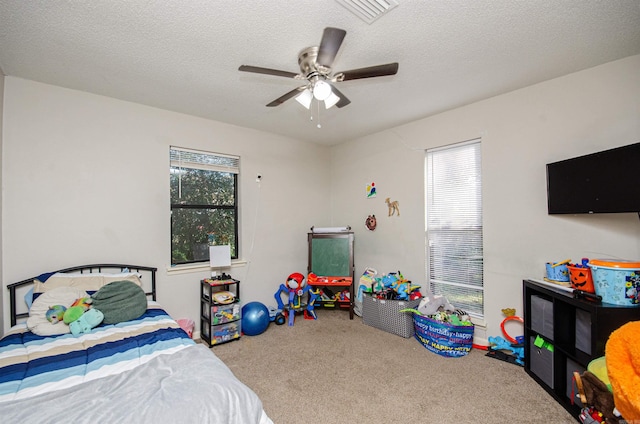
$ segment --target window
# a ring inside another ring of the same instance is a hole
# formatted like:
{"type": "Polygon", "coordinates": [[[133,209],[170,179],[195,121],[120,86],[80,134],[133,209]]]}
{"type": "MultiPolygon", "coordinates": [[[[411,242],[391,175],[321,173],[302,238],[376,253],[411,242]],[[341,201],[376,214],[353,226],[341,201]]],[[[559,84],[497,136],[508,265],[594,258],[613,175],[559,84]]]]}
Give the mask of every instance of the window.
{"type": "Polygon", "coordinates": [[[481,179],[481,145],[479,139],[442,148],[426,150],[425,172],[426,202],[425,208],[427,280],[432,293],[444,295],[454,306],[463,310],[475,317],[482,318],[484,314],[483,287],[483,245],[481,179]]]}
{"type": "Polygon", "coordinates": [[[170,191],[171,213],[171,264],[180,264],[209,261],[208,246],[212,244],[229,244],[231,248],[231,255],[234,259],[238,257],[238,221],[237,184],[239,169],[239,157],[186,149],[175,147],[170,147],[170,191]]]}

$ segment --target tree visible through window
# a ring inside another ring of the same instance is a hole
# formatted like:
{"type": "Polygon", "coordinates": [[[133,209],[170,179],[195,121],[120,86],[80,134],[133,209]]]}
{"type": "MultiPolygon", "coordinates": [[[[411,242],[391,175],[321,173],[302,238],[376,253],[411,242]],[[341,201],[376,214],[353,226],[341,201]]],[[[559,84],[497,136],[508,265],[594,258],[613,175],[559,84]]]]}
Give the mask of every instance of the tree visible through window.
{"type": "Polygon", "coordinates": [[[483,242],[481,180],[481,148],[480,139],[443,148],[427,150],[425,168],[426,206],[425,204],[427,279],[432,293],[444,295],[453,305],[479,318],[484,316],[483,281],[483,242]]]}
{"type": "Polygon", "coordinates": [[[232,258],[237,258],[238,246],[238,233],[237,180],[239,169],[239,157],[171,147],[170,152],[170,191],[171,213],[171,264],[182,264],[209,260],[208,246],[214,244],[221,245],[230,244],[232,258]]]}

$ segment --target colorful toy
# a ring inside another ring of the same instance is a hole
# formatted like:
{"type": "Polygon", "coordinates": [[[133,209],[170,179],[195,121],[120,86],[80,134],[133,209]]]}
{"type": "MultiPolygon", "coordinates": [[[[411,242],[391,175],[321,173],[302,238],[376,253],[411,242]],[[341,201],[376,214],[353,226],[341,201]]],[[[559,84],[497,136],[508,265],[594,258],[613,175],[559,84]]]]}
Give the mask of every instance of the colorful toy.
{"type": "Polygon", "coordinates": [[[62,305],[54,305],[50,306],[46,313],[46,319],[53,324],[57,324],[58,322],[63,321],[65,312],[67,308],[62,305]]]}
{"type": "Polygon", "coordinates": [[[85,310],[80,306],[74,306],[67,308],[67,309],[64,314],[63,319],[64,323],[68,325],[73,322],[80,318],[85,312],[85,310]]]}
{"type": "MultiPolygon", "coordinates": [[[[278,290],[274,295],[279,308],[288,319],[288,325],[293,327],[294,323],[295,312],[304,311],[304,319],[318,319],[314,309],[314,304],[320,291],[314,291],[310,286],[305,284],[305,276],[299,273],[293,273],[288,276],[286,284],[281,284],[278,290]],[[288,302],[285,306],[280,295],[285,292],[288,296],[288,302]],[[308,303],[303,303],[304,294],[308,295],[308,303]]],[[[310,278],[316,277],[310,274],[310,278]]]]}
{"type": "Polygon", "coordinates": [[[245,335],[252,336],[262,334],[267,328],[270,322],[269,313],[269,309],[262,303],[255,301],[245,304],[242,308],[241,329],[245,335]]]}
{"type": "Polygon", "coordinates": [[[268,306],[269,312],[269,318],[271,322],[275,322],[276,325],[282,325],[286,322],[285,317],[281,309],[280,309],[270,306],[269,308],[268,306]]]}
{"type": "Polygon", "coordinates": [[[91,306],[93,299],[89,297],[84,297],[76,300],[66,311],[63,318],[64,323],[68,325],[73,322],[80,318],[91,306]]]}
{"type": "Polygon", "coordinates": [[[84,313],[76,320],[70,323],[69,326],[72,334],[76,336],[80,334],[88,333],[92,329],[98,326],[102,322],[104,318],[104,314],[98,310],[93,307],[84,313]]]}
{"type": "Polygon", "coordinates": [[[489,337],[488,340],[491,345],[489,349],[491,351],[507,351],[511,352],[513,358],[499,358],[507,361],[508,362],[512,362],[508,359],[512,359],[515,363],[519,365],[524,366],[524,347],[513,345],[505,339],[501,337],[489,337]]]}

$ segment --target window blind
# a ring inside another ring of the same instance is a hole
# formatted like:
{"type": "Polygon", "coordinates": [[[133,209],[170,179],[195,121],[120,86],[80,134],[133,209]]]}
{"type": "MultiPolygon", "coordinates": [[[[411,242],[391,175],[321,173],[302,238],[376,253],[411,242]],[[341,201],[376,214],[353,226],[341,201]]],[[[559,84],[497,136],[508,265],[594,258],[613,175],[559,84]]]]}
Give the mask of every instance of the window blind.
{"type": "Polygon", "coordinates": [[[432,294],[442,294],[455,306],[476,317],[484,317],[483,282],[483,241],[482,216],[481,151],[480,139],[441,148],[427,150],[425,161],[425,181],[426,265],[426,274],[432,294]]]}
{"type": "Polygon", "coordinates": [[[172,146],[170,149],[170,161],[171,166],[179,168],[189,168],[216,171],[239,174],[239,156],[234,156],[181,148],[172,146]]]}

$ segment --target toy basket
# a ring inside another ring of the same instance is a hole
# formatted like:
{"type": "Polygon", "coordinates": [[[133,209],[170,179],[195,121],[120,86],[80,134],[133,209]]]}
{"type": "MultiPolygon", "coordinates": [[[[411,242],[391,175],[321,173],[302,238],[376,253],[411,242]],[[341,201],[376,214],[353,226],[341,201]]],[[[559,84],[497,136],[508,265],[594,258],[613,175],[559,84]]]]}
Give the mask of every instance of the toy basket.
{"type": "Polygon", "coordinates": [[[421,299],[409,300],[405,301],[399,300],[390,300],[373,298],[370,294],[364,293],[363,295],[362,314],[363,322],[368,325],[403,337],[408,338],[414,335],[414,326],[410,314],[398,311],[407,308],[417,308],[421,299]]]}
{"type": "Polygon", "coordinates": [[[413,313],[413,321],[415,329],[415,337],[424,347],[430,351],[445,357],[459,357],[467,355],[472,347],[473,342],[474,326],[457,326],[447,323],[435,320],[431,318],[413,313]]]}

